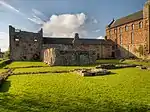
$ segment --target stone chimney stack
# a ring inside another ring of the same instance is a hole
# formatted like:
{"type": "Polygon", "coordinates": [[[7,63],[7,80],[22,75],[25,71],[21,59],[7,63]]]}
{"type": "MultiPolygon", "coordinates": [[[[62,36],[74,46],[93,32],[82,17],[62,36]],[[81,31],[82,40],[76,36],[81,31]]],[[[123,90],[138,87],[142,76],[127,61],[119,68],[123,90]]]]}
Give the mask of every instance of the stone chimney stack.
{"type": "Polygon", "coordinates": [[[75,36],[72,43],[74,44],[72,45],[79,45],[80,44],[79,35],[78,33],[75,33],[75,36]]]}

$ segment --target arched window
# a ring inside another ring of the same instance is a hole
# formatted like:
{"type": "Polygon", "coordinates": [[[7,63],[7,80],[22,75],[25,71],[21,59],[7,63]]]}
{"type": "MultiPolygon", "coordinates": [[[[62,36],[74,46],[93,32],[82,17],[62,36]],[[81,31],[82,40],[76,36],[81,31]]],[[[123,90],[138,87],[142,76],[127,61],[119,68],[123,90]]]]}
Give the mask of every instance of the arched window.
{"type": "Polygon", "coordinates": [[[133,44],[134,40],[134,33],[132,31],[131,36],[131,44],[133,44]]]}
{"type": "Polygon", "coordinates": [[[143,23],[141,22],[139,22],[139,28],[142,28],[143,27],[143,23]]]}
{"type": "Polygon", "coordinates": [[[125,29],[125,31],[128,31],[128,26],[126,24],[125,29]]]}
{"type": "Polygon", "coordinates": [[[132,30],[134,30],[134,24],[132,24],[131,28],[132,26],[132,30]]]}

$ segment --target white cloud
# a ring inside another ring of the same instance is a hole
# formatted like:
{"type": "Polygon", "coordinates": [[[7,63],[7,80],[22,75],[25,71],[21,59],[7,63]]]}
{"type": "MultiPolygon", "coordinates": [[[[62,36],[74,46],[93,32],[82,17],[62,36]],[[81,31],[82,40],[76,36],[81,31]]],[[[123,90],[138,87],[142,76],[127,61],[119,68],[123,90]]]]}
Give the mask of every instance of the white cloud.
{"type": "MultiPolygon", "coordinates": [[[[7,3],[3,1],[0,1],[0,5],[1,5],[6,8],[19,14],[30,21],[35,23],[36,24],[43,24],[43,21],[38,17],[34,15],[34,16],[30,18],[31,17],[28,17],[23,13],[14,7],[7,3]]],[[[37,12],[37,11],[34,10],[34,12],[38,13],[37,12]]]]}
{"type": "Polygon", "coordinates": [[[20,11],[10,5],[3,1],[0,1],[0,4],[5,7],[9,9],[18,13],[20,13],[20,11]]]}
{"type": "Polygon", "coordinates": [[[93,19],[93,23],[96,24],[99,22],[95,19],[93,19]]]}
{"type": "Polygon", "coordinates": [[[99,36],[99,37],[96,38],[98,39],[104,39],[104,37],[103,36],[99,36]]]}
{"type": "Polygon", "coordinates": [[[82,36],[86,36],[87,34],[86,27],[85,29],[86,19],[87,19],[85,14],[83,13],[79,13],[81,14],[68,14],[56,15],[52,15],[49,20],[50,21],[45,22],[43,25],[44,34],[47,36],[72,36],[72,34],[76,32],[80,34],[82,36]]]}
{"type": "Polygon", "coordinates": [[[26,16],[24,14],[14,7],[7,3],[3,1],[0,1],[0,5],[1,5],[6,8],[19,14],[23,16],[26,16]]]}
{"type": "Polygon", "coordinates": [[[9,41],[9,37],[8,34],[4,32],[0,32],[0,47],[2,50],[3,51],[9,50],[8,49],[9,43],[8,45],[9,41]]]}
{"type": "Polygon", "coordinates": [[[45,18],[48,18],[44,15],[45,14],[40,11],[36,9],[32,9],[32,12],[36,15],[41,16],[45,18]]]}
{"type": "Polygon", "coordinates": [[[43,20],[35,15],[34,14],[32,18],[30,18],[28,17],[27,19],[37,24],[43,24],[45,22],[43,20]]]}

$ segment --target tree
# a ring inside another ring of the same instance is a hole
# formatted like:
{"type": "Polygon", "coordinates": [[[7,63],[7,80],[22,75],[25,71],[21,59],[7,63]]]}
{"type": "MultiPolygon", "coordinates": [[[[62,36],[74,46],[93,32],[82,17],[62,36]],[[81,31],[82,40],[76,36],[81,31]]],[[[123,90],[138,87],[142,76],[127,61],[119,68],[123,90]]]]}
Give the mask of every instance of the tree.
{"type": "Polygon", "coordinates": [[[10,50],[8,48],[8,50],[4,52],[4,58],[7,59],[10,57],[10,50]]]}

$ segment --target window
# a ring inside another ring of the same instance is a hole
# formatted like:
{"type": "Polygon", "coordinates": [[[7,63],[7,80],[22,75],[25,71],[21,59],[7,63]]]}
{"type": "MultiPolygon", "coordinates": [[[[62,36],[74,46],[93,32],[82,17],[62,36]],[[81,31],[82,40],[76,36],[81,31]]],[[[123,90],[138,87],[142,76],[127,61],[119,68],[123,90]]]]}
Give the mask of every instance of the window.
{"type": "Polygon", "coordinates": [[[16,39],[14,40],[18,42],[20,40],[18,38],[14,38],[16,39]]]}
{"type": "Polygon", "coordinates": [[[141,22],[139,22],[139,28],[142,28],[143,27],[143,23],[141,22]]]}
{"type": "Polygon", "coordinates": [[[97,59],[101,58],[100,57],[100,54],[98,52],[97,54],[97,59]]]}
{"type": "Polygon", "coordinates": [[[125,29],[125,31],[128,31],[128,26],[126,24],[125,29]]]}
{"type": "Polygon", "coordinates": [[[114,33],[118,32],[117,31],[117,29],[114,29],[114,33]]]}
{"type": "Polygon", "coordinates": [[[132,31],[131,36],[131,44],[133,44],[134,38],[134,33],[132,31]]]}
{"type": "Polygon", "coordinates": [[[119,28],[119,32],[122,33],[122,28],[119,28]]]}
{"type": "Polygon", "coordinates": [[[122,35],[120,35],[120,45],[122,45],[122,35]]]}
{"type": "Polygon", "coordinates": [[[109,29],[109,34],[111,37],[111,31],[109,29]]]}
{"type": "Polygon", "coordinates": [[[134,30],[134,24],[132,24],[132,30],[134,30]]]}

